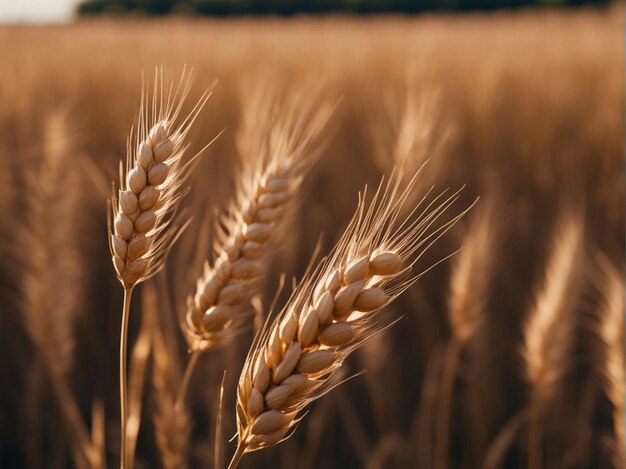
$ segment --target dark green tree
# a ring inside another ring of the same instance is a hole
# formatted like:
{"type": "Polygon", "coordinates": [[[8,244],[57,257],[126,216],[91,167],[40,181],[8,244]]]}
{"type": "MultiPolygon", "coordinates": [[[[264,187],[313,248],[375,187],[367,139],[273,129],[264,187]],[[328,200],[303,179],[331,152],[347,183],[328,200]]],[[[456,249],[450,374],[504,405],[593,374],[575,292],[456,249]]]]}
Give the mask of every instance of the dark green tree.
{"type": "Polygon", "coordinates": [[[269,14],[290,15],[301,13],[330,13],[334,12],[365,13],[393,12],[408,13],[436,10],[465,11],[478,10],[492,10],[502,8],[515,8],[537,6],[550,6],[554,7],[579,6],[586,4],[608,4],[612,0],[83,0],[77,9],[80,15],[88,15],[112,13],[141,12],[152,15],[163,15],[183,11],[194,14],[223,16],[240,14],[253,15],[269,14]]]}

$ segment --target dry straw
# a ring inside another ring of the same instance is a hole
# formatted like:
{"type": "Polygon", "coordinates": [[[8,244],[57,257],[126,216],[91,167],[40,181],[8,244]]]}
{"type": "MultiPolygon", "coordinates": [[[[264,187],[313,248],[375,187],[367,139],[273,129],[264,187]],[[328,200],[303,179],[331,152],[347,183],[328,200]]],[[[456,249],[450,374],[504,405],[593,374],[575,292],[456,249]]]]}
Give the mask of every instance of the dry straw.
{"type": "Polygon", "coordinates": [[[407,219],[398,218],[405,202],[413,189],[413,181],[403,192],[399,189],[403,175],[397,171],[386,184],[382,182],[370,204],[361,199],[354,217],[330,256],[296,288],[286,306],[272,323],[268,323],[251,348],[240,377],[237,396],[238,447],[229,467],[235,468],[244,454],[274,445],[287,438],[308,405],[332,389],[331,379],[350,353],[386,326],[374,312],[386,306],[421,276],[411,268],[429,246],[458,219],[459,215],[433,229],[434,224],[458,197],[458,193],[446,197],[442,195],[429,203],[418,204],[407,219]]]}
{"type": "Polygon", "coordinates": [[[179,395],[183,399],[192,373],[200,352],[220,346],[253,323],[254,312],[249,303],[250,298],[257,292],[259,280],[263,277],[271,248],[278,239],[283,239],[283,231],[291,218],[288,213],[295,208],[304,178],[321,153],[321,137],[333,109],[333,104],[322,96],[320,87],[309,89],[307,94],[293,89],[283,96],[276,87],[263,86],[259,88],[249,101],[237,137],[241,161],[236,199],[221,220],[218,240],[214,247],[212,264],[205,262],[203,273],[197,281],[195,295],[188,297],[188,308],[183,326],[192,354],[179,395]]]}
{"type": "Polygon", "coordinates": [[[540,428],[541,416],[549,399],[554,396],[560,378],[570,369],[571,351],[575,321],[570,313],[575,310],[577,297],[573,292],[577,292],[582,278],[583,219],[580,215],[567,212],[561,219],[554,235],[551,254],[546,269],[545,276],[537,294],[535,302],[524,328],[524,343],[522,354],[525,361],[526,377],[530,386],[530,399],[528,441],[528,467],[534,469],[540,468],[542,461],[542,450],[540,428]]]}
{"type": "Polygon", "coordinates": [[[185,226],[176,217],[180,202],[186,191],[185,182],[190,169],[200,153],[191,158],[185,159],[187,146],[186,138],[191,126],[211,94],[206,91],[185,118],[181,116],[190,85],[190,75],[184,71],[177,86],[164,80],[162,72],[156,72],[151,101],[148,97],[149,89],[142,94],[142,100],[136,132],[132,131],[128,143],[126,163],[120,171],[120,191],[112,197],[111,206],[113,221],[110,225],[110,247],[114,266],[119,280],[124,288],[124,305],[122,317],[120,353],[121,443],[121,467],[132,466],[126,450],[126,411],[127,407],[126,384],[126,357],[128,320],[132,290],[139,283],[151,277],[161,269],[168,251],[185,226]]]}

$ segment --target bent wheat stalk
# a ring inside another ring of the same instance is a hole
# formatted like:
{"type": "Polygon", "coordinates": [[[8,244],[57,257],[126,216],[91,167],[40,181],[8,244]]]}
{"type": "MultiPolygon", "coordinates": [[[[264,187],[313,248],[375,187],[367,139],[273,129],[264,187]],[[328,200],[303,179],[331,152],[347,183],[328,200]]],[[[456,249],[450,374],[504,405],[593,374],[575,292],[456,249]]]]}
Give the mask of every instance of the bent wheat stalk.
{"type": "Polygon", "coordinates": [[[126,358],[127,352],[127,334],[130,304],[133,288],[155,274],[162,268],[167,253],[186,225],[178,222],[176,215],[180,200],[186,193],[184,186],[189,169],[200,153],[184,162],[184,157],[187,147],[185,139],[191,126],[210,95],[210,91],[205,92],[190,113],[185,118],[179,118],[189,90],[190,75],[184,71],[177,87],[164,81],[162,71],[156,73],[151,104],[146,98],[146,93],[142,93],[142,101],[136,133],[132,132],[128,142],[126,165],[120,172],[120,189],[110,202],[113,224],[109,216],[110,247],[113,263],[118,277],[124,289],[124,301],[120,337],[120,392],[121,424],[121,467],[133,467],[126,450],[127,396],[126,358]]]}
{"type": "Polygon", "coordinates": [[[238,137],[242,166],[236,202],[222,220],[222,228],[213,253],[217,260],[211,265],[205,261],[204,272],[197,282],[195,295],[188,297],[188,306],[183,328],[192,353],[179,394],[178,402],[183,401],[192,374],[200,353],[223,344],[250,325],[254,313],[247,302],[256,292],[272,242],[278,239],[289,218],[288,213],[296,204],[303,179],[321,153],[319,138],[334,108],[330,102],[321,98],[318,90],[306,95],[292,92],[282,98],[277,96],[277,90],[260,88],[251,101],[238,137]]]}
{"type": "Polygon", "coordinates": [[[395,172],[386,185],[382,182],[369,205],[361,199],[354,217],[331,255],[296,288],[286,306],[271,325],[267,325],[251,347],[238,383],[237,402],[238,446],[229,467],[235,469],[244,454],[274,445],[287,438],[309,404],[329,391],[333,385],[331,379],[349,354],[385,327],[374,313],[392,301],[421,276],[411,268],[429,246],[458,220],[461,214],[432,230],[433,225],[458,197],[458,192],[440,201],[439,197],[425,207],[420,214],[415,213],[420,206],[414,208],[411,219],[399,220],[402,208],[413,187],[413,183],[400,192],[401,172],[395,172]]]}

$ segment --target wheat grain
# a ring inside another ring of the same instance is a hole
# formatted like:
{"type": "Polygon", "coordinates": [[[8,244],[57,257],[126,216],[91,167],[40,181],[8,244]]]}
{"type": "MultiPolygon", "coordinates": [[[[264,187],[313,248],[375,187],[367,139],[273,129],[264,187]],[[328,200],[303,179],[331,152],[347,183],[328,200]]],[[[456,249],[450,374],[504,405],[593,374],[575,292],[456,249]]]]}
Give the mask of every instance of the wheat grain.
{"type": "Polygon", "coordinates": [[[237,396],[238,447],[230,467],[235,467],[243,454],[273,445],[283,440],[298,421],[305,407],[330,389],[330,379],[350,353],[383,328],[375,312],[391,302],[420,276],[410,269],[432,242],[453,224],[458,216],[429,232],[433,224],[456,199],[456,194],[447,198],[432,210],[430,205],[412,221],[397,219],[412,188],[411,183],[405,191],[399,191],[401,176],[399,172],[394,174],[386,185],[381,184],[372,201],[368,205],[361,199],[354,217],[330,257],[294,291],[288,303],[271,326],[267,327],[252,346],[240,377],[237,396]]]}

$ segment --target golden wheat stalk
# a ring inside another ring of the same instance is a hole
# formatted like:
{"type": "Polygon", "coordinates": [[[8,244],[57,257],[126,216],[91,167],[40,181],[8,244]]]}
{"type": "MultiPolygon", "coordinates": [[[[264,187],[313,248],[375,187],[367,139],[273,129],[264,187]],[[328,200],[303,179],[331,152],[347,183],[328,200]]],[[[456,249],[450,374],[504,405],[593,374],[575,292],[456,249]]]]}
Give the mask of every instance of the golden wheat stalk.
{"type": "Polygon", "coordinates": [[[615,437],[614,460],[614,467],[619,469],[625,466],[624,431],[624,397],[625,383],[624,360],[624,277],[607,258],[601,256],[598,261],[601,269],[601,279],[600,290],[602,294],[603,301],[596,330],[601,341],[603,348],[599,355],[602,359],[603,384],[607,395],[613,407],[613,420],[615,437]]]}
{"type": "Polygon", "coordinates": [[[143,288],[144,294],[149,300],[146,313],[152,316],[152,321],[156,323],[150,332],[153,352],[153,365],[152,372],[154,411],[153,416],[156,443],[160,454],[163,467],[167,469],[182,469],[187,467],[187,458],[191,419],[186,409],[176,405],[176,393],[182,375],[178,358],[170,339],[172,331],[164,329],[163,321],[159,317],[160,302],[155,281],[149,281],[143,288]]]}
{"type": "Polygon", "coordinates": [[[306,94],[291,90],[286,96],[279,96],[277,88],[260,87],[250,101],[237,137],[241,159],[241,167],[237,197],[231,208],[222,218],[219,239],[214,248],[214,264],[205,263],[204,272],[197,281],[195,295],[188,297],[188,308],[183,328],[192,353],[179,394],[180,399],[184,399],[191,374],[197,362],[199,353],[223,344],[252,324],[253,312],[248,300],[258,291],[258,283],[263,275],[273,242],[279,239],[289,219],[289,211],[295,207],[304,177],[321,154],[320,137],[333,110],[332,104],[321,96],[319,87],[306,94]]]}
{"type": "Polygon", "coordinates": [[[128,388],[128,412],[127,419],[126,452],[131,465],[134,459],[141,423],[141,418],[143,407],[143,398],[150,360],[153,351],[152,332],[155,327],[153,313],[156,305],[149,288],[144,288],[141,292],[142,296],[141,323],[140,329],[130,354],[128,388]]]}
{"type": "Polygon", "coordinates": [[[386,185],[382,182],[369,205],[362,198],[351,222],[331,255],[296,288],[286,306],[271,325],[267,325],[251,347],[239,380],[237,397],[238,447],[229,467],[235,468],[244,454],[274,445],[285,439],[300,419],[305,408],[332,388],[331,379],[350,353],[385,327],[375,313],[392,301],[421,276],[411,269],[428,247],[457,220],[458,216],[433,229],[433,225],[458,197],[458,193],[430,203],[411,219],[402,220],[398,217],[413,187],[413,183],[400,192],[401,172],[395,172],[386,185]]]}
{"type": "Polygon", "coordinates": [[[187,148],[186,137],[193,123],[211,94],[207,90],[186,117],[180,117],[189,91],[190,75],[184,71],[177,86],[164,80],[162,71],[156,73],[150,102],[146,97],[149,92],[142,92],[142,100],[136,132],[132,131],[128,142],[126,164],[120,171],[120,188],[117,195],[113,195],[110,206],[113,223],[109,222],[111,254],[116,273],[124,289],[124,303],[120,336],[121,462],[121,467],[131,466],[126,449],[127,402],[126,367],[127,332],[130,304],[133,288],[158,272],[163,266],[167,253],[186,225],[180,223],[176,216],[180,200],[186,193],[185,182],[190,169],[199,154],[189,159],[184,159],[187,148]]]}
{"type": "Polygon", "coordinates": [[[77,164],[75,151],[69,133],[66,112],[55,112],[50,114],[44,126],[43,151],[37,170],[27,173],[28,190],[24,193],[29,222],[18,227],[20,239],[24,248],[22,255],[25,267],[22,286],[25,327],[32,341],[38,349],[50,378],[53,393],[58,401],[64,421],[67,426],[71,443],[70,447],[75,466],[82,468],[96,468],[102,463],[101,455],[91,443],[88,430],[68,381],[68,376],[73,366],[75,341],[74,324],[84,305],[85,291],[83,254],[81,244],[78,240],[85,227],[79,215],[80,209],[85,203],[86,194],[83,177],[77,164]]]}
{"type": "Polygon", "coordinates": [[[485,316],[485,307],[488,296],[493,257],[492,253],[495,245],[495,217],[493,203],[487,203],[480,210],[472,221],[470,228],[463,241],[463,248],[457,258],[451,275],[448,314],[452,337],[447,345],[435,424],[435,466],[443,468],[448,466],[448,448],[451,405],[454,395],[454,387],[460,356],[463,348],[476,332],[485,316]]]}
{"type": "Polygon", "coordinates": [[[571,315],[576,305],[576,292],[581,280],[581,271],[583,240],[583,220],[579,214],[568,213],[563,215],[555,232],[552,247],[543,282],[538,291],[535,302],[524,328],[524,343],[522,353],[525,363],[527,381],[530,385],[530,400],[528,438],[528,468],[539,469],[542,463],[540,425],[541,414],[546,403],[555,393],[559,380],[569,368],[573,330],[575,323],[571,315]]]}
{"type": "Polygon", "coordinates": [[[163,467],[167,469],[181,469],[187,466],[187,458],[189,439],[191,428],[191,420],[187,410],[176,404],[176,390],[171,388],[172,379],[170,375],[172,364],[169,362],[170,358],[166,356],[166,349],[163,343],[163,338],[157,333],[154,338],[154,364],[153,377],[155,404],[154,423],[157,446],[162,460],[163,467]],[[163,349],[158,348],[163,345],[163,349]]]}

